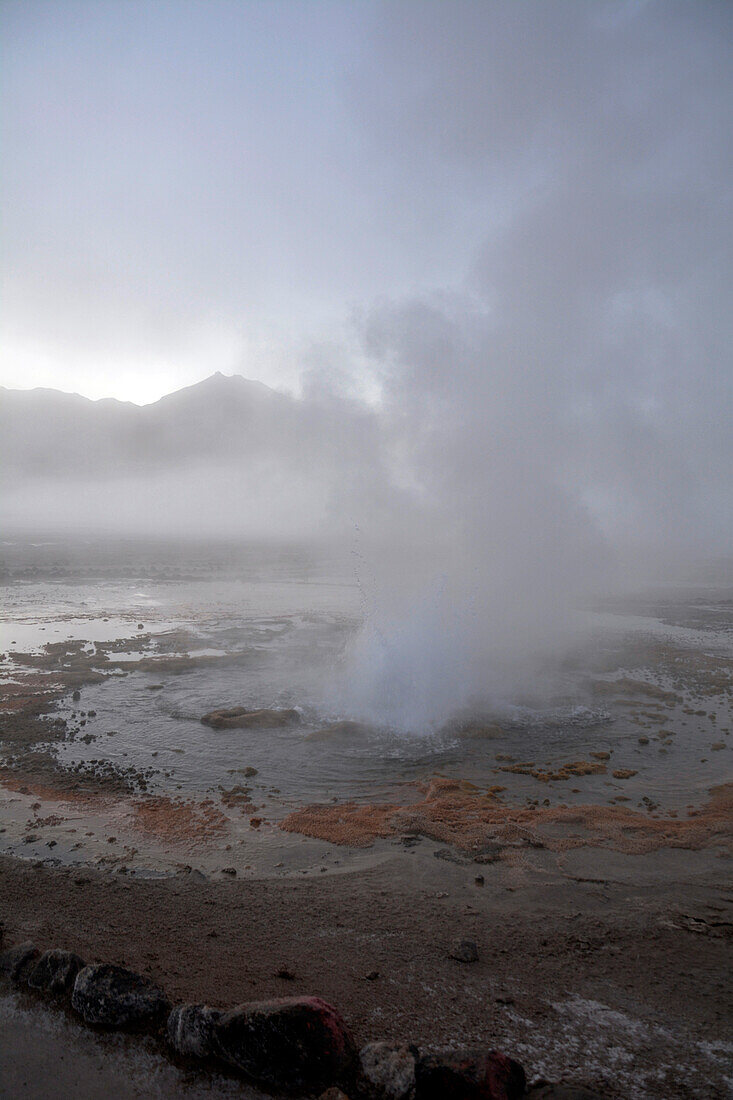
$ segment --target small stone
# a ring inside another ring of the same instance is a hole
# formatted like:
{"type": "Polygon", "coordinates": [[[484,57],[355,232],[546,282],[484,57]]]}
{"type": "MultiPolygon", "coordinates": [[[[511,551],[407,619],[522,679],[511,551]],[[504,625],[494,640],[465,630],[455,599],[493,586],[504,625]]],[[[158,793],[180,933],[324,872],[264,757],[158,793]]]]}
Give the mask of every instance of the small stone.
{"type": "Polygon", "coordinates": [[[479,886],[483,886],[485,882],[485,879],[483,875],[477,875],[474,880],[475,884],[479,886]]]}
{"type": "Polygon", "coordinates": [[[592,753],[591,751],[590,756],[598,760],[609,760],[611,754],[606,751],[597,751],[592,753]]]}
{"type": "Polygon", "coordinates": [[[79,690],[75,690],[72,695],[73,702],[74,701],[79,701],[81,697],[81,694],[79,690]]]}
{"type": "Polygon", "coordinates": [[[478,961],[478,950],[475,942],[467,939],[458,939],[450,947],[448,953],[449,957],[463,963],[473,963],[478,961]]]}
{"type": "Polygon", "coordinates": [[[229,876],[236,876],[237,872],[234,867],[223,867],[222,870],[222,874],[225,874],[229,876]]]}
{"type": "Polygon", "coordinates": [[[379,1100],[414,1100],[416,1087],[416,1067],[418,1055],[417,1047],[393,1044],[385,1042],[373,1042],[365,1046],[360,1053],[360,1059],[362,1074],[379,1100]]]}
{"type": "Polygon", "coordinates": [[[377,970],[373,970],[368,972],[365,976],[365,980],[372,981],[377,980],[380,976],[380,972],[377,970]]]}
{"type": "Polygon", "coordinates": [[[30,988],[53,994],[63,994],[68,992],[73,985],[78,973],[84,966],[84,962],[77,954],[65,950],[57,949],[44,952],[35,964],[28,976],[27,983],[30,988]]]}
{"type": "Polygon", "coordinates": [[[726,745],[724,741],[719,741],[711,745],[711,751],[720,751],[726,748],[726,745]]]}
{"type": "Polygon", "coordinates": [[[617,779],[625,779],[630,778],[638,774],[636,770],[628,769],[617,769],[612,772],[613,777],[617,779]]]}
{"type": "Polygon", "coordinates": [[[117,1028],[141,1028],[157,1026],[168,1012],[169,1006],[163,992],[149,980],[125,968],[109,964],[85,966],[77,975],[72,995],[72,1006],[88,1024],[117,1028]]]}
{"type": "Polygon", "coordinates": [[[342,1090],[337,1087],[331,1087],[321,1094],[318,1100],[349,1100],[349,1098],[342,1090]]]}
{"type": "Polygon", "coordinates": [[[166,1032],[169,1043],[178,1054],[191,1057],[206,1058],[212,1055],[214,1048],[214,1035],[215,1027],[221,1017],[221,1012],[206,1005],[198,1004],[188,1004],[175,1007],[168,1017],[166,1032]]]}
{"type": "Polygon", "coordinates": [[[249,766],[244,769],[242,774],[246,777],[252,777],[258,774],[258,769],[252,766],[249,766]]]}
{"type": "Polygon", "coordinates": [[[32,942],[27,941],[19,945],[7,949],[0,954],[0,973],[15,983],[21,982],[30,969],[30,965],[38,957],[39,951],[32,942]]]}
{"type": "Polygon", "coordinates": [[[646,745],[649,744],[649,739],[647,736],[643,735],[638,738],[638,743],[642,745],[646,745]]]}

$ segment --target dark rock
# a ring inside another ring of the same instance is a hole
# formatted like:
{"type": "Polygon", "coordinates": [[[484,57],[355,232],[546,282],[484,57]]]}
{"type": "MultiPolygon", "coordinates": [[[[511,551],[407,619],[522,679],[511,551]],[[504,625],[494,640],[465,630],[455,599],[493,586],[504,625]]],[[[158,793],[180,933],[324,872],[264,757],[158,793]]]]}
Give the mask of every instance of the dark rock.
{"type": "Polygon", "coordinates": [[[80,700],[81,696],[81,694],[79,690],[78,689],[73,691],[72,698],[75,702],[76,701],[80,700]]]}
{"type": "Polygon", "coordinates": [[[463,963],[473,963],[478,961],[478,951],[477,946],[474,941],[467,939],[460,939],[455,941],[450,947],[448,953],[449,957],[463,963]]]}
{"type": "Polygon", "coordinates": [[[301,720],[299,712],[293,709],[271,710],[256,710],[252,711],[241,707],[237,707],[229,709],[218,709],[204,715],[201,719],[202,723],[216,729],[247,728],[256,728],[267,729],[294,726],[299,724],[301,720]]]}
{"type": "Polygon", "coordinates": [[[221,1012],[208,1006],[199,1004],[189,1004],[175,1007],[168,1017],[167,1028],[168,1041],[175,1051],[182,1055],[206,1059],[214,1053],[214,1034],[215,1026],[221,1017],[221,1012]]]}
{"type": "Polygon", "coordinates": [[[256,1081],[272,1088],[315,1091],[345,1080],[355,1063],[356,1053],[352,1037],[343,1020],[334,1008],[316,996],[251,1003],[239,1006],[223,1015],[216,1028],[216,1045],[219,1056],[229,1064],[241,1070],[256,1081]]]}
{"type": "Polygon", "coordinates": [[[0,974],[8,978],[13,982],[18,983],[22,981],[29,971],[32,964],[38,956],[39,952],[33,943],[29,941],[7,949],[0,954],[0,974]]]}
{"type": "Polygon", "coordinates": [[[382,1100],[414,1100],[416,1085],[416,1068],[418,1052],[416,1047],[382,1042],[375,1042],[365,1045],[359,1055],[363,1079],[370,1085],[370,1094],[382,1100]]]}
{"type": "Polygon", "coordinates": [[[500,1052],[476,1050],[472,1051],[439,1053],[424,1056],[418,1060],[416,1071],[416,1100],[517,1100],[524,1095],[526,1080],[524,1071],[521,1065],[500,1052]]]}
{"type": "Polygon", "coordinates": [[[72,1006],[82,1017],[86,1023],[113,1028],[132,1028],[139,1029],[157,1026],[169,1011],[169,1005],[163,992],[149,980],[125,968],[109,964],[85,966],[77,975],[72,995],[72,1006]]]}
{"type": "Polygon", "coordinates": [[[33,967],[28,976],[27,983],[30,988],[53,994],[63,994],[68,992],[71,988],[79,971],[84,967],[84,962],[79,956],[72,952],[59,949],[44,952],[33,967]]]}

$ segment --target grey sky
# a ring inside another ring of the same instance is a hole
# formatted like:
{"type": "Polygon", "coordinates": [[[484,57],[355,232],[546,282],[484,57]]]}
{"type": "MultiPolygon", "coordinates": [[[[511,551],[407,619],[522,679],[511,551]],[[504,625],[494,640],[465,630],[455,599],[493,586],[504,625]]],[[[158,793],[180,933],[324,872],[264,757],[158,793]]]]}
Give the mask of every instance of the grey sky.
{"type": "Polygon", "coordinates": [[[453,214],[429,216],[437,196],[432,174],[417,164],[413,187],[361,117],[382,78],[378,41],[379,6],[373,4],[240,2],[28,2],[4,4],[5,263],[3,380],[9,385],[49,384],[88,392],[146,399],[222,368],[279,383],[294,381],[303,344],[339,333],[353,305],[373,297],[455,280],[466,261],[466,249],[448,244],[453,214]]]}
{"type": "Polygon", "coordinates": [[[602,342],[596,364],[611,390],[643,361],[644,400],[655,401],[676,370],[687,386],[692,362],[666,361],[663,340],[679,354],[680,340],[706,340],[701,371],[716,403],[721,395],[709,373],[724,369],[731,213],[731,4],[709,0],[596,2],[369,2],[190,0],[4,1],[3,24],[4,270],[1,381],[10,386],[43,385],[145,401],[221,369],[284,386],[296,386],[303,369],[374,370],[360,339],[374,305],[440,294],[464,296],[495,317],[515,352],[517,332],[534,341],[527,362],[551,390],[569,367],[565,335],[573,327],[571,357],[589,353],[614,308],[636,332],[623,349],[602,342]]]}

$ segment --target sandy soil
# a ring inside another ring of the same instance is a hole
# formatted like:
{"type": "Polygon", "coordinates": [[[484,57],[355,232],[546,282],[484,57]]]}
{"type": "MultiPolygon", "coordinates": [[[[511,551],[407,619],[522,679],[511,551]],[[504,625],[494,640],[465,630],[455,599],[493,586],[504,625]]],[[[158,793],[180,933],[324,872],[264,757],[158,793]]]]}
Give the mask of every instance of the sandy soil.
{"type": "Polygon", "coordinates": [[[548,852],[532,849],[521,867],[499,862],[484,866],[435,857],[435,846],[422,841],[375,868],[313,880],[205,881],[189,874],[144,881],[77,868],[53,869],[9,858],[0,858],[0,912],[7,944],[31,937],[40,947],[63,946],[85,957],[122,963],[155,977],[176,1001],[201,1000],[224,1006],[255,998],[315,992],[338,1006],[361,1041],[377,1038],[410,1039],[425,1045],[488,1043],[520,1058],[532,1076],[564,1077],[602,1090],[608,1097],[727,1097],[733,1075],[730,933],[733,929],[733,891],[730,887],[730,862],[713,849],[635,855],[583,849],[564,852],[560,868],[548,852]],[[476,939],[480,962],[466,966],[448,957],[450,942],[459,935],[476,939]]]}

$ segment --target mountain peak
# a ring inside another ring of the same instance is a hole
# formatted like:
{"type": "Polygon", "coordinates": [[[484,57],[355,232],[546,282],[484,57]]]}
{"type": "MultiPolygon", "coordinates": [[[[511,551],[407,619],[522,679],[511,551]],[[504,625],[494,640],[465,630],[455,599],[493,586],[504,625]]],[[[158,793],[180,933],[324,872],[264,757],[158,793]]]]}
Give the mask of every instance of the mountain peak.
{"type": "Polygon", "coordinates": [[[219,399],[241,397],[266,397],[283,396],[260,381],[249,379],[237,374],[226,375],[218,371],[201,380],[163,396],[154,405],[167,405],[195,399],[219,399]]]}

